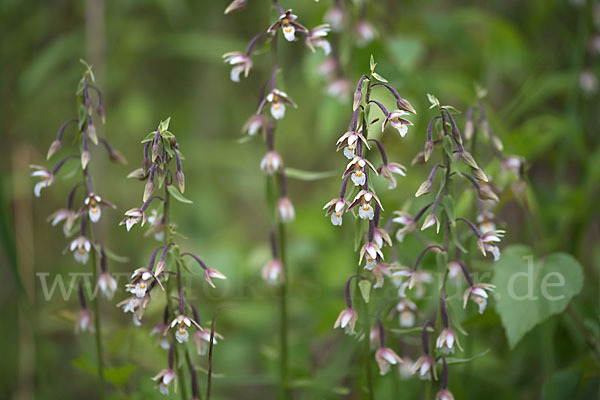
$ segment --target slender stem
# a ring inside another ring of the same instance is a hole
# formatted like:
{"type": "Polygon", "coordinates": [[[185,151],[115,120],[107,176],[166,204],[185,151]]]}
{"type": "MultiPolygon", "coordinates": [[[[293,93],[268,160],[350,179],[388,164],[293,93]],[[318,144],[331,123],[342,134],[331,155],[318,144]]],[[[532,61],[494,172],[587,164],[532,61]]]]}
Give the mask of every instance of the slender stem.
{"type": "MultiPolygon", "coordinates": [[[[94,290],[92,294],[92,305],[94,314],[95,338],[98,367],[98,374],[100,389],[98,394],[100,399],[104,399],[105,384],[103,358],[103,350],[101,334],[101,321],[99,309],[99,303],[98,299],[99,295],[98,291],[94,290]]],[[[96,252],[95,249],[92,259],[93,278],[94,286],[97,287],[97,269],[96,252]]]]}
{"type": "Polygon", "coordinates": [[[287,298],[289,275],[286,259],[286,232],[284,223],[278,223],[279,248],[280,260],[282,264],[284,278],[281,283],[280,288],[279,307],[280,305],[280,373],[281,393],[282,399],[291,399],[291,393],[288,384],[288,321],[287,298]]]}

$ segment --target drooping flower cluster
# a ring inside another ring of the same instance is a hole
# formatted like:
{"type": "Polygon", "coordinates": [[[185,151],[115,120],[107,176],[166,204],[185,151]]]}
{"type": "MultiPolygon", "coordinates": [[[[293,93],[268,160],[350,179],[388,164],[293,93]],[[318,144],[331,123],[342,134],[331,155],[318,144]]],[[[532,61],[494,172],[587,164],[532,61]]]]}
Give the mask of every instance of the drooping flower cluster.
{"type": "MultiPolygon", "coordinates": [[[[132,313],[134,325],[140,326],[145,312],[156,293],[162,290],[165,294],[166,303],[162,322],[154,326],[149,335],[157,335],[157,342],[162,349],[169,349],[169,367],[161,371],[154,379],[162,394],[168,394],[170,384],[176,380],[176,374],[173,369],[173,359],[177,357],[185,358],[191,374],[192,382],[196,382],[196,373],[185,346],[176,349],[177,344],[186,344],[191,337],[196,346],[199,355],[205,355],[209,343],[216,344],[218,338],[222,338],[218,333],[201,327],[198,311],[185,297],[192,288],[185,288],[182,283],[182,268],[192,269],[185,267],[185,256],[193,260],[201,267],[205,282],[214,288],[213,279],[227,279],[222,273],[215,269],[207,266],[205,262],[195,254],[181,251],[180,245],[175,241],[175,226],[170,218],[169,211],[173,199],[186,203],[192,202],[183,196],[185,181],[182,165],[182,156],[176,137],[169,130],[170,118],[159,124],[157,130],[150,133],[144,140],[144,156],[142,167],[129,175],[146,182],[141,206],[127,211],[120,225],[125,225],[128,232],[138,223],[143,226],[147,220],[155,226],[148,233],[153,233],[156,239],[162,239],[164,243],[154,249],[146,266],[135,269],[129,282],[125,287],[130,296],[117,305],[126,313],[132,313]],[[146,217],[147,210],[155,200],[160,204],[161,210],[154,209],[150,217],[146,217]],[[171,278],[176,280],[176,294],[172,293],[171,278]],[[162,196],[153,194],[158,189],[163,189],[162,196]]],[[[192,391],[197,390],[197,385],[193,386],[192,391]]]]}
{"type": "MultiPolygon", "coordinates": [[[[371,61],[371,75],[364,75],[359,79],[355,93],[351,119],[348,130],[337,140],[337,150],[343,150],[343,154],[349,161],[344,171],[339,195],[327,203],[324,208],[333,225],[342,226],[345,215],[352,215],[362,221],[360,234],[362,243],[358,256],[358,264],[366,271],[371,273],[369,278],[358,275],[352,275],[347,282],[345,291],[347,308],[341,312],[333,327],[341,327],[349,334],[353,334],[359,315],[352,305],[350,284],[353,277],[358,277],[370,287],[379,288],[383,286],[385,277],[391,278],[392,268],[384,261],[384,248],[392,246],[392,240],[384,226],[380,225],[383,206],[371,181],[380,175],[389,181],[389,190],[397,187],[397,176],[404,176],[406,169],[401,165],[389,161],[382,139],[369,138],[370,121],[369,110],[375,105],[383,115],[381,125],[382,133],[389,127],[394,128],[403,138],[412,123],[404,117],[416,112],[407,100],[402,98],[394,88],[386,83],[375,81],[382,78],[375,71],[375,62],[371,61]],[[372,90],[379,87],[385,88],[394,98],[397,109],[390,112],[383,104],[370,98],[372,90]],[[381,163],[377,169],[369,158],[369,151],[376,148],[381,158],[381,163]],[[353,188],[348,190],[349,185],[353,188]]],[[[390,369],[391,365],[402,364],[402,358],[391,349],[385,347],[385,334],[383,324],[379,320],[379,328],[375,331],[380,343],[374,357],[379,365],[381,374],[386,374],[390,369]]],[[[398,310],[406,322],[411,319],[410,313],[415,309],[406,301],[398,310]]]]}
{"type": "MultiPolygon", "coordinates": [[[[92,238],[92,225],[99,222],[103,213],[103,208],[116,208],[113,204],[107,201],[95,191],[90,167],[90,146],[101,144],[106,150],[110,160],[116,162],[124,162],[123,158],[97,130],[95,121],[98,117],[103,124],[105,117],[102,93],[94,83],[94,75],[90,66],[82,61],[86,68],[76,90],[78,113],[78,117],[64,122],[59,129],[56,139],[51,143],[47,153],[48,160],[63,152],[64,143],[76,142],[75,153],[64,156],[51,168],[36,165],[32,165],[32,177],[41,179],[34,185],[34,196],[41,197],[43,190],[56,184],[58,175],[70,160],[79,160],[81,167],[81,180],[74,184],[66,196],[66,206],[49,215],[48,221],[54,226],[62,223],[63,233],[69,242],[64,252],[70,252],[77,263],[86,264],[92,259],[92,268],[93,284],[97,286],[101,294],[111,299],[116,287],[116,280],[107,270],[107,254],[102,240],[92,238]],[[73,140],[67,138],[70,127],[73,134],[73,140]],[[99,259],[100,265],[96,265],[99,259]]],[[[77,331],[93,331],[93,312],[87,308],[84,292],[80,284],[79,293],[81,309],[78,319],[77,331]]],[[[94,309],[96,304],[94,297],[94,309]]]]}

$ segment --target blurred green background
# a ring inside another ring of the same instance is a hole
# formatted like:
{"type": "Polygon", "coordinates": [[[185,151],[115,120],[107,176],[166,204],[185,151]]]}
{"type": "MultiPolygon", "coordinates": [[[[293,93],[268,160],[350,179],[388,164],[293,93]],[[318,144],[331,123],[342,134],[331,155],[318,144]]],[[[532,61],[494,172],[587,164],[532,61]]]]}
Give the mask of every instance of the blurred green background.
{"type": "MultiPolygon", "coordinates": [[[[131,258],[128,263],[110,263],[112,272],[129,272],[145,263],[154,245],[143,240],[139,226],[128,232],[115,226],[126,209],[139,206],[144,185],[125,176],[142,162],[141,139],[168,115],[185,157],[186,194],[195,204],[177,204],[172,211],[180,232],[187,237],[181,247],[194,251],[229,277],[209,291],[199,275],[192,280],[197,306],[205,321],[211,318],[217,305],[224,306],[217,316],[217,330],[226,338],[215,347],[213,398],[275,399],[277,370],[277,311],[273,300],[275,292],[260,280],[260,269],[269,257],[268,245],[269,215],[265,207],[264,178],[258,167],[265,147],[258,139],[240,144],[241,127],[256,108],[257,94],[270,73],[269,55],[257,56],[249,77],[237,85],[229,80],[229,67],[221,62],[222,53],[243,49],[251,36],[267,28],[275,16],[269,0],[250,0],[246,10],[223,16],[227,1],[150,0],[23,1],[4,0],[0,3],[1,89],[2,240],[0,362],[0,397],[18,399],[95,398],[93,337],[74,334],[72,324],[60,316],[78,309],[75,295],[66,302],[59,295],[45,302],[37,273],[64,274],[84,269],[62,251],[67,244],[60,229],[45,223],[47,216],[62,206],[71,184],[61,180],[34,199],[28,164],[45,164],[46,151],[63,121],[76,116],[75,89],[83,69],[78,61],[81,57],[92,63],[105,98],[106,124],[98,129],[130,162],[127,167],[107,162],[101,149],[94,149],[91,168],[99,194],[117,205],[117,210],[106,210],[98,234],[115,253],[131,258]]],[[[600,10],[596,1],[539,0],[421,1],[369,1],[367,17],[380,33],[377,39],[362,49],[347,40],[340,45],[345,74],[352,83],[367,70],[371,53],[378,62],[377,70],[419,111],[406,138],[388,135],[385,143],[392,160],[408,165],[424,143],[429,113],[426,92],[464,111],[475,99],[475,84],[488,88],[486,103],[489,121],[509,153],[527,159],[533,213],[537,215],[549,250],[570,252],[584,265],[585,287],[572,306],[598,344],[599,277],[600,114],[598,93],[600,10]]],[[[350,223],[338,230],[323,216],[322,205],[337,193],[344,158],[335,152],[335,142],[350,120],[350,103],[327,96],[317,70],[324,57],[320,50],[312,55],[301,42],[280,44],[281,83],[297,105],[278,126],[276,145],[288,166],[311,171],[335,171],[335,177],[311,182],[292,180],[288,187],[298,215],[290,227],[291,365],[298,399],[356,398],[356,341],[331,328],[343,304],[343,285],[356,266],[350,223]]],[[[457,398],[520,399],[598,399],[598,366],[573,320],[565,315],[554,316],[528,333],[514,350],[509,350],[498,315],[491,310],[468,326],[470,356],[490,348],[492,352],[472,363],[452,369],[450,388],[457,398]]],[[[102,301],[108,364],[112,368],[113,398],[161,398],[149,378],[166,365],[166,355],[148,335],[148,329],[160,320],[160,307],[150,309],[140,330],[114,304],[125,296],[120,290],[112,302],[102,301]]],[[[508,230],[505,243],[536,244],[535,233],[525,211],[509,200],[499,213],[508,230]]],[[[387,211],[404,207],[428,172],[416,165],[400,180],[399,188],[381,196],[387,211]]],[[[392,374],[376,378],[377,397],[422,398],[424,385],[414,379],[405,383],[392,374]]],[[[281,0],[284,9],[292,8],[308,28],[320,24],[332,1],[281,0]]],[[[406,250],[409,260],[418,250],[406,250]]]]}

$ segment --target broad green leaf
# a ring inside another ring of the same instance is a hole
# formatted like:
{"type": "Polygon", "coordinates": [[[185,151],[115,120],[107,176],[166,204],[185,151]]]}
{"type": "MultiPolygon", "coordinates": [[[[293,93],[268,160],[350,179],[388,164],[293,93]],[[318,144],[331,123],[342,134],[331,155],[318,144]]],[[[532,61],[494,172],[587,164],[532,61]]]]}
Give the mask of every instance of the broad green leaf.
{"type": "Polygon", "coordinates": [[[331,177],[336,175],[336,171],[306,171],[298,169],[290,168],[285,168],[286,177],[306,181],[312,181],[331,177]]]}
{"type": "Polygon", "coordinates": [[[370,69],[372,73],[373,73],[377,64],[376,63],[374,60],[374,58],[372,54],[371,53],[370,60],[370,69]]]}
{"type": "Polygon", "coordinates": [[[372,74],[374,78],[381,82],[386,83],[388,82],[388,80],[382,77],[382,76],[375,72],[372,73],[372,74]]]}
{"type": "Polygon", "coordinates": [[[172,197],[179,201],[183,203],[192,204],[193,202],[182,195],[177,188],[171,185],[172,186],[168,186],[168,190],[172,197]]]}
{"type": "Polygon", "coordinates": [[[161,129],[161,136],[166,139],[170,138],[175,137],[175,135],[171,133],[171,132],[167,130],[163,131],[161,129]]]}
{"type": "Polygon", "coordinates": [[[543,259],[537,260],[533,258],[533,252],[527,247],[520,245],[513,245],[505,249],[500,259],[494,266],[495,273],[492,282],[496,287],[496,309],[501,318],[510,347],[514,348],[521,338],[534,327],[552,315],[561,313],[568,305],[571,299],[581,291],[583,283],[583,277],[582,268],[578,261],[570,255],[563,253],[554,253],[543,259]]]}
{"type": "Polygon", "coordinates": [[[151,132],[140,142],[143,143],[144,143],[152,141],[156,133],[155,131],[151,132]]]}
{"type": "Polygon", "coordinates": [[[117,367],[113,367],[105,369],[105,376],[107,381],[118,387],[123,385],[129,381],[132,374],[137,370],[137,366],[132,364],[127,364],[117,367]]]}
{"type": "Polygon", "coordinates": [[[369,280],[363,279],[365,280],[361,280],[358,284],[362,297],[365,302],[365,303],[369,303],[370,295],[371,283],[369,280]]]}

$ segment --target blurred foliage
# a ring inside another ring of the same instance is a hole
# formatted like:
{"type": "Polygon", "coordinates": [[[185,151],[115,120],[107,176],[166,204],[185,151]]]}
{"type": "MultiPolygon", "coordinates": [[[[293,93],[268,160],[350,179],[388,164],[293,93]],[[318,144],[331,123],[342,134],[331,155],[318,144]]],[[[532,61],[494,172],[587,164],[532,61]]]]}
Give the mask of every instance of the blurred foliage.
{"type": "MultiPolygon", "coordinates": [[[[256,140],[239,144],[240,129],[257,104],[255,97],[268,73],[268,60],[258,60],[248,79],[234,85],[220,57],[225,52],[244,49],[245,41],[268,26],[273,14],[268,0],[250,0],[246,10],[223,16],[227,2],[176,0],[66,1],[3,0],[0,4],[2,158],[1,216],[2,224],[1,327],[0,391],[8,398],[94,398],[93,338],[85,335],[74,336],[71,323],[59,316],[77,309],[76,295],[65,303],[60,295],[45,302],[36,273],[65,274],[78,270],[71,257],[60,254],[66,244],[60,231],[45,223],[46,217],[63,204],[66,188],[59,182],[34,203],[27,164],[41,162],[61,123],[76,114],[73,91],[81,72],[80,57],[92,62],[105,98],[107,122],[100,130],[134,167],[142,162],[141,139],[167,115],[185,155],[186,195],[194,204],[176,204],[173,217],[192,248],[229,277],[216,291],[205,288],[200,273],[192,283],[202,315],[210,315],[218,303],[224,306],[217,317],[217,330],[226,336],[215,348],[214,398],[274,398],[277,350],[274,291],[263,283],[258,272],[269,256],[264,181],[258,167],[264,146],[256,140]],[[101,17],[89,11],[94,4],[104,4],[104,32],[98,37],[90,27],[101,17]]],[[[596,1],[536,0],[439,1],[371,1],[367,16],[381,36],[365,48],[343,47],[346,74],[353,83],[368,66],[370,53],[378,62],[378,70],[419,112],[405,140],[386,140],[387,151],[406,166],[423,145],[428,118],[426,93],[431,93],[462,110],[475,100],[475,84],[486,87],[488,118],[508,153],[527,158],[531,212],[536,215],[548,250],[568,252],[583,264],[584,287],[571,306],[581,325],[567,314],[556,315],[536,327],[511,350],[494,309],[476,317],[461,313],[466,358],[491,350],[483,357],[452,368],[450,388],[457,398],[598,399],[599,369],[582,334],[582,324],[598,344],[600,292],[599,199],[600,165],[598,93],[582,90],[580,78],[583,71],[599,76],[598,55],[589,49],[592,36],[598,33],[596,1]]],[[[298,215],[290,230],[291,362],[297,399],[358,398],[361,394],[356,341],[331,329],[343,302],[343,283],[355,267],[351,227],[333,229],[320,207],[337,191],[337,177],[311,181],[291,180],[289,189],[298,215]]],[[[310,54],[299,41],[281,51],[284,87],[300,108],[288,112],[277,137],[277,146],[291,168],[317,172],[338,171],[341,160],[332,150],[336,139],[347,128],[349,104],[326,96],[317,69],[323,54],[310,54]]],[[[165,366],[165,356],[145,330],[136,329],[125,315],[112,304],[103,301],[109,380],[115,388],[112,399],[161,398],[149,377],[165,366]]],[[[130,263],[111,263],[111,271],[126,273],[143,264],[152,247],[139,236],[114,227],[124,211],[140,203],[143,185],[124,178],[131,169],[97,160],[97,191],[119,208],[105,213],[101,230],[111,251],[130,257],[130,263]]],[[[529,214],[516,200],[507,197],[500,213],[508,231],[505,243],[526,243],[535,248],[540,244],[529,214]]],[[[376,378],[377,397],[421,398],[424,385],[416,380],[404,382],[391,375],[376,378]]],[[[405,209],[428,171],[416,165],[400,182],[398,190],[385,193],[381,201],[405,209]]],[[[293,8],[306,26],[319,25],[331,1],[282,0],[283,8],[293,8]]],[[[146,324],[161,317],[158,307],[148,311],[146,324]]]]}

